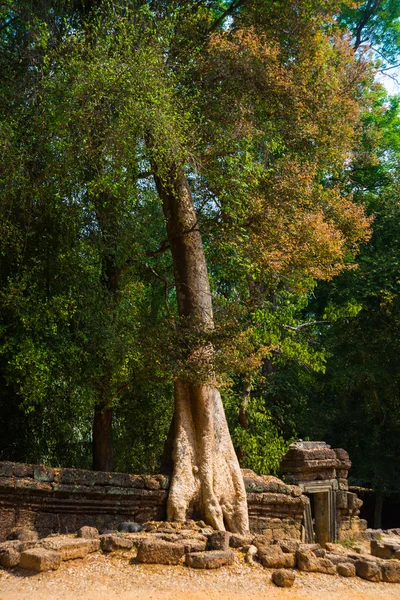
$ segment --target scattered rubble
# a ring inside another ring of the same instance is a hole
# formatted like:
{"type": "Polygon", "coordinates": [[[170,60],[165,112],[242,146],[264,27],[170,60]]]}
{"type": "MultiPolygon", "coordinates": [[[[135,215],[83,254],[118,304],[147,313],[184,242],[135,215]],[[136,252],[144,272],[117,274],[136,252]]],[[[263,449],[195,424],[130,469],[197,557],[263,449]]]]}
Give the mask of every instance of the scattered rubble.
{"type": "Polygon", "coordinates": [[[188,521],[184,523],[174,523],[149,521],[138,527],[132,522],[121,523],[119,530],[100,535],[96,527],[82,526],[75,535],[55,534],[39,539],[35,530],[21,529],[11,534],[12,539],[0,543],[0,566],[7,569],[21,568],[39,572],[58,569],[63,561],[81,559],[93,552],[117,553],[134,563],[144,564],[183,565],[197,569],[216,569],[236,563],[243,562],[258,568],[274,569],[271,580],[277,587],[291,587],[295,581],[295,569],[305,572],[320,573],[345,577],[357,577],[373,582],[400,583],[400,545],[396,539],[399,533],[382,534],[384,539],[370,538],[370,554],[366,543],[349,548],[337,543],[326,543],[324,547],[317,543],[307,544],[293,539],[273,540],[267,535],[241,535],[218,531],[214,531],[203,522],[188,521]]]}

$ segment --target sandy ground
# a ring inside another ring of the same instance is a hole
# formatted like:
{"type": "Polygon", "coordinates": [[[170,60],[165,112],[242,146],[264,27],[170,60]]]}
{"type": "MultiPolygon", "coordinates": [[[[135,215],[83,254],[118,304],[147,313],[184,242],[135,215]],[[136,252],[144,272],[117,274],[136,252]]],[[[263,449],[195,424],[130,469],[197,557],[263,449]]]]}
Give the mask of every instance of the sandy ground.
{"type": "Polygon", "coordinates": [[[271,582],[271,570],[241,564],[212,571],[202,571],[189,569],[183,566],[140,565],[129,562],[131,555],[107,556],[96,553],[82,559],[63,563],[58,571],[37,574],[16,568],[11,570],[0,569],[0,600],[196,600],[328,600],[347,600],[400,599],[400,584],[372,583],[356,578],[350,579],[319,574],[311,574],[298,572],[294,586],[288,590],[276,588],[271,582]]]}

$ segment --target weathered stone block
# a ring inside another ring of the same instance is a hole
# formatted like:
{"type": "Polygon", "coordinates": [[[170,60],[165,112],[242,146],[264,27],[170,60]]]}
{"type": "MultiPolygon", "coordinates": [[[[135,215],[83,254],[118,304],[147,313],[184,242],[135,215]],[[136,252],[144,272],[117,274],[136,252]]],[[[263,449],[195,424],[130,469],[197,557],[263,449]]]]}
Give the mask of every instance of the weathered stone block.
{"type": "Polygon", "coordinates": [[[225,551],[229,550],[230,537],[230,533],[225,531],[216,531],[208,537],[207,548],[209,550],[220,550],[225,551]]]}
{"type": "Polygon", "coordinates": [[[382,575],[382,581],[390,583],[400,583],[400,563],[396,560],[391,560],[386,562],[382,565],[381,569],[382,575]]]}
{"type": "Polygon", "coordinates": [[[19,566],[24,569],[31,569],[40,572],[42,571],[55,570],[59,568],[61,561],[61,556],[59,552],[42,548],[35,548],[21,553],[19,566]]]}
{"type": "Polygon", "coordinates": [[[285,570],[277,570],[272,573],[271,579],[274,584],[279,587],[285,588],[293,586],[296,576],[295,571],[285,570]]]}
{"type": "Polygon", "coordinates": [[[189,567],[201,569],[214,569],[233,564],[235,557],[234,553],[231,551],[209,551],[205,552],[186,554],[185,562],[189,567]]]}
{"type": "Polygon", "coordinates": [[[14,548],[10,547],[10,548],[3,550],[5,551],[0,551],[0,565],[6,568],[10,568],[14,567],[18,565],[20,561],[20,553],[14,548]]]}
{"type": "Polygon", "coordinates": [[[260,547],[258,551],[258,556],[263,566],[267,568],[277,568],[275,569],[283,568],[287,566],[286,557],[291,555],[285,555],[279,545],[271,545],[273,546],[260,547]]]}
{"type": "Polygon", "coordinates": [[[100,536],[100,541],[101,549],[105,552],[111,552],[119,550],[128,550],[132,549],[133,545],[132,539],[127,538],[117,534],[104,534],[100,536]]]}
{"type": "Polygon", "coordinates": [[[331,575],[335,575],[337,571],[335,566],[329,559],[325,558],[317,558],[317,572],[331,575]]]}
{"type": "Polygon", "coordinates": [[[33,468],[33,475],[34,479],[40,482],[53,482],[55,478],[55,470],[49,467],[47,467],[43,465],[34,465],[33,468]]]}
{"type": "Polygon", "coordinates": [[[82,526],[78,531],[77,536],[78,538],[93,539],[98,539],[99,537],[99,532],[97,528],[88,526],[82,526]]]}
{"type": "Polygon", "coordinates": [[[356,570],[354,564],[353,564],[349,562],[344,562],[337,565],[337,572],[340,576],[345,577],[355,577],[356,575],[356,570]]]}
{"type": "Polygon", "coordinates": [[[296,559],[299,570],[310,572],[317,572],[334,575],[336,572],[336,567],[329,559],[325,558],[317,558],[311,550],[298,550],[296,553],[296,559]]]}
{"type": "Polygon", "coordinates": [[[371,561],[363,560],[357,560],[355,563],[356,574],[361,578],[374,582],[380,582],[382,577],[381,574],[381,569],[378,564],[371,561]]]}
{"type": "Polygon", "coordinates": [[[251,545],[254,538],[254,535],[249,535],[231,534],[229,539],[229,543],[230,547],[235,548],[240,548],[244,546],[251,545]]]}
{"type": "Polygon", "coordinates": [[[343,509],[347,509],[348,507],[347,491],[337,491],[336,494],[336,504],[337,508],[343,509]]]}
{"type": "Polygon", "coordinates": [[[299,548],[299,543],[297,540],[293,539],[285,539],[287,540],[282,540],[278,542],[281,548],[284,553],[295,553],[299,548]]]}
{"type": "Polygon", "coordinates": [[[370,545],[371,555],[381,558],[386,559],[392,559],[393,551],[391,545],[377,540],[371,540],[370,545]]]}
{"type": "Polygon", "coordinates": [[[59,552],[62,560],[70,560],[79,558],[83,558],[89,553],[97,551],[99,549],[100,543],[99,539],[70,538],[62,537],[53,537],[41,541],[41,545],[48,550],[53,550],[59,552]]]}
{"type": "Polygon", "coordinates": [[[178,543],[168,542],[161,540],[153,540],[149,539],[141,543],[138,548],[137,560],[141,563],[156,564],[179,564],[185,553],[185,547],[183,543],[178,543]]]}

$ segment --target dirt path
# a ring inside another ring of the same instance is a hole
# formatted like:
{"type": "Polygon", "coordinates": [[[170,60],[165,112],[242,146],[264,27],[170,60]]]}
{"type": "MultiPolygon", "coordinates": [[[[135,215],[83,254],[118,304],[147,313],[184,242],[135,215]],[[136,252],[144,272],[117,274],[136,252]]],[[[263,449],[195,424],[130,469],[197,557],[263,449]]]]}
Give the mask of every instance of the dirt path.
{"type": "Polygon", "coordinates": [[[289,600],[384,600],[400,599],[400,584],[372,583],[357,578],[351,579],[318,574],[309,574],[298,572],[294,587],[289,590],[278,589],[270,581],[271,571],[260,567],[251,567],[247,565],[239,565],[214,571],[201,571],[175,566],[167,567],[158,565],[154,566],[131,564],[127,556],[108,556],[93,554],[84,559],[63,563],[58,571],[34,574],[18,569],[10,570],[0,569],[0,600],[185,600],[289,600]]]}

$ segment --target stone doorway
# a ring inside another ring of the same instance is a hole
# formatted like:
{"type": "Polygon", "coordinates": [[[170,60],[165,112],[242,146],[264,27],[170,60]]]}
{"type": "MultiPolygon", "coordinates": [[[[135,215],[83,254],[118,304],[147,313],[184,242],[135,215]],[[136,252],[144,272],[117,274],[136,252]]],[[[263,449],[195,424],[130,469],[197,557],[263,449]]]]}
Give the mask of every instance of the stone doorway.
{"type": "Polygon", "coordinates": [[[336,528],[336,507],[334,486],[326,483],[328,482],[314,482],[309,484],[302,484],[301,487],[304,494],[309,498],[310,502],[305,511],[305,541],[308,543],[318,543],[322,546],[328,542],[335,542],[337,537],[336,528]]]}

